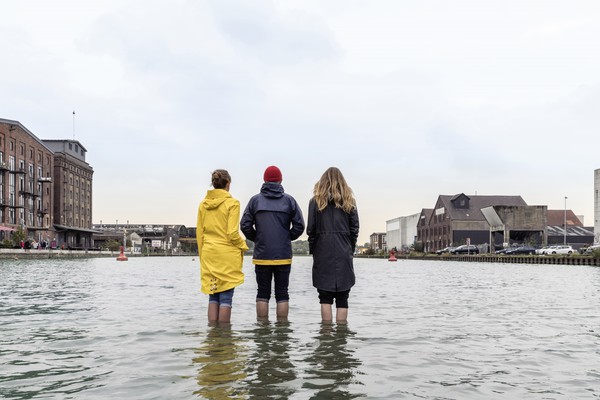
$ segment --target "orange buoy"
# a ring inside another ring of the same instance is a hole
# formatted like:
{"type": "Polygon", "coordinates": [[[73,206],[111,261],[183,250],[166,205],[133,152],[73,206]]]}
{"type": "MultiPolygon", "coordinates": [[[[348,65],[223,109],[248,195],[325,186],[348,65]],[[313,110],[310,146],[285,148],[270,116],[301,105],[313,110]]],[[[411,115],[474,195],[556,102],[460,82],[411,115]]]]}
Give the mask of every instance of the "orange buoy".
{"type": "Polygon", "coordinates": [[[397,258],[395,256],[395,252],[396,251],[392,250],[388,253],[390,254],[388,260],[389,261],[397,261],[397,258]]]}
{"type": "Polygon", "coordinates": [[[124,251],[124,246],[120,246],[120,255],[117,257],[117,261],[126,261],[129,259],[125,256],[124,251]]]}

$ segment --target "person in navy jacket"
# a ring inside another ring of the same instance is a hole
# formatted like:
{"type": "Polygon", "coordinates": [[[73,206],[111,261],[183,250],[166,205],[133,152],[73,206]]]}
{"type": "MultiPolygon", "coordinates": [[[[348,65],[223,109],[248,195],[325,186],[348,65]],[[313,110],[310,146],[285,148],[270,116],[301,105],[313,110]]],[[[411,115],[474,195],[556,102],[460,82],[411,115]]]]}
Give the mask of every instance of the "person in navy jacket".
{"type": "Polygon", "coordinates": [[[267,320],[273,279],[275,284],[276,313],[278,320],[287,318],[289,310],[289,296],[288,291],[292,257],[292,250],[291,241],[296,240],[304,231],[304,219],[300,208],[295,199],[283,191],[281,170],[275,166],[269,166],[264,173],[264,182],[259,193],[251,198],[245,209],[240,223],[241,229],[247,239],[254,242],[253,262],[255,269],[257,285],[256,311],[258,320],[267,320]]]}

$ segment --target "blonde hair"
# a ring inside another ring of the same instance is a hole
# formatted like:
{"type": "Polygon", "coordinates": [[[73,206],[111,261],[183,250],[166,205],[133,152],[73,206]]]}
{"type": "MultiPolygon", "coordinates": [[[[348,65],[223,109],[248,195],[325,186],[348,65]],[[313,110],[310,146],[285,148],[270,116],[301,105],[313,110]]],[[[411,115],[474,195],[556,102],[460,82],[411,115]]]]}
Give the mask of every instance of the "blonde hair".
{"type": "Polygon", "coordinates": [[[313,192],[318,210],[321,211],[332,201],[336,208],[340,208],[348,214],[356,205],[352,190],[348,185],[341,172],[337,167],[329,167],[324,173],[318,182],[315,184],[313,192]]]}

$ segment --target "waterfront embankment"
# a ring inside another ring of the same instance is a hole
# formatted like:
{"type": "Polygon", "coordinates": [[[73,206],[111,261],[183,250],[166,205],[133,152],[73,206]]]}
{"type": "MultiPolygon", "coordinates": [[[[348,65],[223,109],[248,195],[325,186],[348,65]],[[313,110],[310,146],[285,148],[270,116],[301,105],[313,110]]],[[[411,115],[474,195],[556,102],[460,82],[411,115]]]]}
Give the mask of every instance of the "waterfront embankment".
{"type": "MultiPolygon", "coordinates": [[[[600,267],[600,259],[585,255],[557,256],[514,256],[483,254],[477,255],[444,255],[416,254],[396,255],[397,260],[412,260],[462,262],[496,263],[503,264],[532,264],[555,265],[579,265],[600,267]]],[[[121,254],[117,251],[104,250],[102,251],[92,250],[34,249],[0,249],[0,259],[48,259],[91,258],[116,258],[121,254]]],[[[139,257],[189,256],[194,258],[198,254],[187,254],[183,253],[171,254],[163,252],[140,253],[124,252],[128,258],[139,257]]],[[[375,255],[369,256],[359,255],[355,258],[376,259],[386,259],[389,257],[375,255]]],[[[296,255],[295,257],[303,257],[303,255],[296,255]]]]}
{"type": "MultiPolygon", "coordinates": [[[[118,257],[120,253],[119,251],[102,250],[103,251],[93,250],[80,250],[46,249],[8,249],[4,248],[0,250],[0,259],[54,259],[85,258],[105,258],[118,257]]],[[[134,257],[163,256],[197,256],[194,254],[190,254],[180,253],[174,254],[162,252],[140,253],[125,252],[124,254],[129,258],[134,257]]]]}
{"type": "MultiPolygon", "coordinates": [[[[397,260],[411,260],[465,262],[492,263],[509,264],[533,264],[556,265],[578,265],[595,266],[600,267],[600,259],[585,255],[557,256],[552,255],[536,256],[522,255],[524,256],[490,255],[486,254],[474,255],[440,255],[408,254],[406,255],[396,255],[397,260]]],[[[386,256],[355,256],[358,258],[389,258],[386,256]]]]}

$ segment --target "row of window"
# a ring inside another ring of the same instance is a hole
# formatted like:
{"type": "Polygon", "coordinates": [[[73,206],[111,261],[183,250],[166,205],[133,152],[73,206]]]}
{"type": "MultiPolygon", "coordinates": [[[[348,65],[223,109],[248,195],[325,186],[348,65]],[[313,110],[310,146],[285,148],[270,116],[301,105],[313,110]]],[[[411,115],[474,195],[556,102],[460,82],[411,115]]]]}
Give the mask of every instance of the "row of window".
{"type": "MultiPolygon", "coordinates": [[[[21,142],[19,144],[19,155],[24,157],[25,155],[26,144],[21,142]]],[[[10,153],[15,151],[15,140],[12,138],[8,140],[9,148],[10,153]]],[[[29,159],[34,161],[34,156],[35,150],[31,146],[29,149],[29,159]]],[[[43,152],[39,151],[37,153],[37,161],[41,163],[43,159],[43,152]]],[[[47,167],[50,165],[50,155],[47,154],[45,158],[47,167]]],[[[4,141],[2,136],[0,136],[0,147],[3,147],[3,143],[4,141]]],[[[1,157],[0,161],[2,161],[1,157]]]]}

